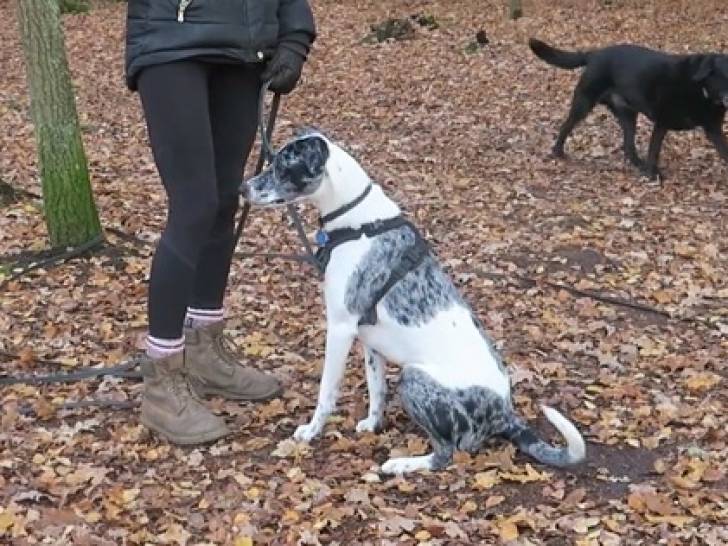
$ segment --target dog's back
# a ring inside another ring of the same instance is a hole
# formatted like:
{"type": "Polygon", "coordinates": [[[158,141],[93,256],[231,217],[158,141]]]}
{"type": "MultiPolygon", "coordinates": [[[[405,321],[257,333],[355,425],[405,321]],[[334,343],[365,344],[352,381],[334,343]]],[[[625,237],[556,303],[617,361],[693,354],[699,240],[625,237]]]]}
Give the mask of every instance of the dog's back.
{"type": "Polygon", "coordinates": [[[614,75],[622,73],[634,74],[646,69],[652,71],[663,71],[684,57],[665,53],[642,46],[631,44],[618,44],[596,49],[581,51],[569,51],[553,47],[532,37],[529,41],[529,47],[536,56],[550,65],[565,69],[574,69],[590,65],[598,65],[602,73],[607,72],[614,75]]]}

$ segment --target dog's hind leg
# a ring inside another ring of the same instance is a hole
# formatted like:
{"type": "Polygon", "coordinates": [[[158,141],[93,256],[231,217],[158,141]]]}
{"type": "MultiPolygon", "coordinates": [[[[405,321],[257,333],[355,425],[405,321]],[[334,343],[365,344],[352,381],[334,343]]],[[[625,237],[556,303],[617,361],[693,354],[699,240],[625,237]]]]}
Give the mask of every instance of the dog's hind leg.
{"type": "Polygon", "coordinates": [[[636,135],[637,112],[623,107],[613,102],[609,102],[605,104],[615,116],[623,132],[623,150],[626,158],[635,166],[640,169],[645,169],[645,163],[640,158],[636,149],[635,141],[636,135]]]}
{"type": "Polygon", "coordinates": [[[453,438],[459,435],[458,429],[466,418],[459,415],[448,395],[448,391],[439,385],[425,372],[405,365],[400,386],[400,395],[403,407],[409,416],[421,427],[425,430],[434,449],[433,453],[424,456],[393,458],[384,463],[381,468],[382,472],[392,474],[400,474],[420,470],[438,470],[451,464],[454,447],[453,438]]]}
{"type": "Polygon", "coordinates": [[[364,353],[366,376],[368,388],[369,402],[369,410],[368,417],[360,421],[356,427],[356,432],[374,432],[379,430],[382,424],[386,400],[386,380],[385,376],[386,366],[386,361],[381,355],[364,344],[364,353]]]}
{"type": "Polygon", "coordinates": [[[589,113],[594,107],[596,103],[594,99],[586,92],[580,83],[575,89],[570,110],[567,118],[561,126],[556,142],[553,147],[552,154],[554,157],[561,158],[565,157],[564,146],[566,140],[577,124],[581,122],[589,113]]]}
{"type": "Polygon", "coordinates": [[[327,331],[325,355],[317,406],[311,420],[308,424],[299,426],[293,435],[295,439],[301,441],[308,441],[319,434],[322,430],[328,417],[334,409],[339,392],[339,387],[344,374],[346,362],[354,337],[356,329],[344,324],[330,325],[327,331]]]}

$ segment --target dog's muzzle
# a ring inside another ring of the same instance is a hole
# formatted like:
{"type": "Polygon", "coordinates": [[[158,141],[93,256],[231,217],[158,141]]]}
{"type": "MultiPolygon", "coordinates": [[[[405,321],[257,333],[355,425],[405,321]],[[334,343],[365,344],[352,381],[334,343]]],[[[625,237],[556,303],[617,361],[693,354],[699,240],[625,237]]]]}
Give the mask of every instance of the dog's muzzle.
{"type": "Polygon", "coordinates": [[[728,108],[728,94],[724,94],[722,97],[722,104],[727,110],[728,108]]]}

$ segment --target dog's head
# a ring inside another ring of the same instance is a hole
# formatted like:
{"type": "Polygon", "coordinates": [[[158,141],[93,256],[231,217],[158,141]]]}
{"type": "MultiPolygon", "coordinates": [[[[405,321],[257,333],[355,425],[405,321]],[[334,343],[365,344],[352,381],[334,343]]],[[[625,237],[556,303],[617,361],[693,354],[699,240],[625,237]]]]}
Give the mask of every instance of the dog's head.
{"type": "Polygon", "coordinates": [[[308,132],[298,136],[284,145],[276,155],[271,165],[258,175],[244,182],[241,187],[241,193],[252,205],[281,205],[301,200],[314,194],[321,185],[325,176],[326,164],[330,157],[329,142],[324,136],[316,132],[308,132]]]}
{"type": "Polygon", "coordinates": [[[705,55],[699,61],[695,68],[692,76],[693,80],[701,84],[706,98],[716,103],[728,108],[728,55],[705,55]]]}

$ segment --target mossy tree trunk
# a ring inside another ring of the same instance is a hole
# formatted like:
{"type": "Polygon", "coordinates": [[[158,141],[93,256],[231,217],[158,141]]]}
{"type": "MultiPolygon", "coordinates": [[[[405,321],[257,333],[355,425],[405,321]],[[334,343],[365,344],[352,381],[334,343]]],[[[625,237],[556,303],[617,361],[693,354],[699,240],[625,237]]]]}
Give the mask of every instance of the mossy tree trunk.
{"type": "Polygon", "coordinates": [[[92,192],[66,54],[58,0],[18,0],[19,25],[25,53],[27,77],[31,100],[31,114],[34,125],[43,194],[45,214],[51,246],[75,246],[101,237],[101,227],[92,192]]]}

